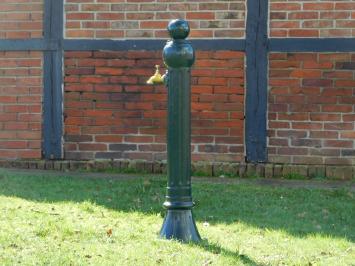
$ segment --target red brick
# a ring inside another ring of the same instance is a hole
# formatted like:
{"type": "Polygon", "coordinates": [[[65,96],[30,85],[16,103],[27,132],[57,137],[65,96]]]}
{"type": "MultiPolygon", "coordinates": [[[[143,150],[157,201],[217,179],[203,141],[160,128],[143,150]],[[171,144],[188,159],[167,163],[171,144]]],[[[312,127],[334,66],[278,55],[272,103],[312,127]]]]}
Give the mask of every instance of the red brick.
{"type": "Polygon", "coordinates": [[[22,141],[16,140],[18,141],[12,141],[8,140],[6,141],[0,141],[0,149],[26,149],[28,145],[28,142],[26,141],[22,141]]]}
{"type": "Polygon", "coordinates": [[[94,33],[96,33],[92,30],[80,30],[74,29],[76,30],[67,30],[66,32],[66,36],[70,38],[90,38],[94,37],[94,33]]]}
{"type": "Polygon", "coordinates": [[[107,150],[107,146],[106,144],[90,143],[80,143],[79,145],[79,149],[83,151],[105,151],[107,150]]]}
{"type": "Polygon", "coordinates": [[[291,72],[290,77],[307,78],[321,78],[321,73],[323,73],[319,70],[295,70],[291,72]]]}
{"type": "Polygon", "coordinates": [[[278,120],[298,121],[304,121],[309,120],[309,114],[307,113],[296,113],[290,114],[278,113],[278,120]]]}
{"type": "Polygon", "coordinates": [[[335,86],[338,87],[355,87],[355,80],[336,80],[335,82],[335,86]]]}
{"type": "Polygon", "coordinates": [[[348,113],[352,112],[352,108],[353,109],[351,105],[322,105],[322,111],[325,112],[329,112],[344,113],[348,113]]]}
{"type": "Polygon", "coordinates": [[[310,137],[312,138],[329,139],[329,138],[332,139],[337,139],[339,134],[337,133],[339,132],[329,131],[311,131],[310,133],[310,137]]]}
{"type": "Polygon", "coordinates": [[[354,18],[348,10],[352,10],[352,3],[335,2],[327,1],[329,2],[308,1],[301,4],[297,2],[289,3],[285,3],[282,1],[278,1],[271,4],[271,18],[270,22],[271,26],[270,32],[272,37],[335,37],[349,37],[354,36],[354,30],[351,31],[353,22],[350,20],[354,18]],[[297,27],[297,23],[301,24],[298,30],[294,28],[297,27]],[[315,31],[307,31],[307,28],[311,28],[315,31]],[[288,12],[287,16],[288,20],[287,22],[285,13],[288,12]],[[350,30],[344,30],[347,26],[350,30]],[[330,20],[335,20],[333,26],[333,21],[330,20]]]}
{"type": "Polygon", "coordinates": [[[301,4],[299,3],[285,3],[279,2],[277,3],[271,3],[271,10],[289,10],[287,11],[294,10],[300,10],[301,8],[301,4]]]}
{"type": "Polygon", "coordinates": [[[28,159],[37,159],[41,158],[41,151],[37,149],[33,149],[29,150],[21,150],[17,151],[16,156],[17,158],[28,159]]]}
{"type": "Polygon", "coordinates": [[[289,19],[318,19],[319,17],[318,12],[290,12],[288,16],[289,19]]]}
{"type": "Polygon", "coordinates": [[[100,142],[112,142],[110,143],[122,142],[123,138],[122,136],[116,135],[99,135],[95,136],[95,141],[100,142]]]}
{"type": "MultiPolygon", "coordinates": [[[[22,132],[17,132],[16,136],[17,138],[23,140],[40,140],[41,138],[41,132],[39,131],[20,131],[22,132]]],[[[30,144],[34,142],[35,141],[29,141],[28,144],[30,144]]],[[[39,146],[38,148],[40,148],[39,146]]]]}
{"type": "Polygon", "coordinates": [[[355,131],[347,131],[339,133],[341,134],[341,138],[350,139],[355,139],[355,131]]]}
{"type": "Polygon", "coordinates": [[[292,128],[295,129],[303,129],[318,130],[322,129],[322,124],[320,123],[314,123],[310,124],[309,122],[292,122],[292,128]]]}
{"type": "Polygon", "coordinates": [[[270,129],[271,128],[286,129],[290,128],[290,122],[286,122],[274,121],[269,121],[268,125],[270,129]]]}
{"type": "Polygon", "coordinates": [[[143,110],[151,110],[153,107],[152,103],[125,103],[125,107],[129,110],[138,110],[136,109],[143,110]]]}
{"type": "Polygon", "coordinates": [[[324,125],[324,129],[327,130],[352,130],[354,127],[352,123],[337,123],[331,122],[333,123],[325,123],[324,125]]]}
{"type": "Polygon", "coordinates": [[[281,147],[276,150],[278,150],[278,154],[283,155],[306,155],[308,154],[308,150],[307,148],[303,148],[285,147],[281,147]]]}
{"type": "Polygon", "coordinates": [[[353,146],[353,141],[349,140],[325,140],[324,142],[324,146],[327,147],[335,147],[348,148],[352,148],[353,146]]]}
{"type": "Polygon", "coordinates": [[[338,10],[354,10],[355,8],[355,3],[343,2],[339,2],[341,3],[335,3],[335,9],[338,10]]]}
{"type": "MultiPolygon", "coordinates": [[[[83,92],[84,91],[93,91],[93,85],[91,84],[70,84],[72,85],[68,85],[66,88],[67,91],[79,91],[83,92]]],[[[66,82],[70,82],[70,80],[65,80],[66,82]]]]}
{"type": "Polygon", "coordinates": [[[200,20],[200,19],[204,20],[206,19],[211,20],[215,18],[215,13],[213,12],[187,12],[186,15],[186,19],[189,20],[194,20],[196,19],[200,20]]]}
{"type": "MultiPolygon", "coordinates": [[[[122,92],[123,87],[119,85],[103,84],[96,84],[94,87],[94,91],[97,92],[103,93],[105,92],[109,93],[122,92]]],[[[66,89],[68,87],[67,85],[66,89]]]]}
{"type": "Polygon", "coordinates": [[[123,70],[119,68],[102,67],[96,67],[95,70],[95,74],[98,75],[111,75],[109,76],[115,75],[119,75],[123,74],[123,70]]]}
{"type": "Polygon", "coordinates": [[[304,3],[303,5],[303,9],[306,10],[330,10],[334,8],[334,3],[329,2],[327,3],[304,3]]]}
{"type": "Polygon", "coordinates": [[[319,114],[311,113],[310,116],[311,120],[316,121],[340,121],[341,119],[341,114],[326,114],[322,113],[324,114],[319,114]]]}
{"type": "Polygon", "coordinates": [[[319,36],[319,32],[318,30],[306,29],[290,29],[289,32],[289,36],[292,37],[317,37],[319,36]]]}
{"type": "Polygon", "coordinates": [[[344,114],[343,116],[343,120],[346,122],[350,122],[355,121],[355,114],[344,114]]]}
{"type": "Polygon", "coordinates": [[[99,83],[106,83],[108,82],[108,78],[107,77],[97,76],[84,76],[80,78],[80,82],[85,84],[86,83],[94,83],[92,84],[99,83]]]}

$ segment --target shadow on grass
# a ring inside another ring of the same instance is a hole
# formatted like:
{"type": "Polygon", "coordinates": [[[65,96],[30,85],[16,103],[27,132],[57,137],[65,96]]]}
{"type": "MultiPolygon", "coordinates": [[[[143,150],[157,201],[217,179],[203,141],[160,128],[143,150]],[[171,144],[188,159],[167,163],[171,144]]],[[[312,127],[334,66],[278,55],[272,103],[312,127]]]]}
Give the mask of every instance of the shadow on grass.
{"type": "MultiPolygon", "coordinates": [[[[300,237],[315,233],[334,237],[345,238],[351,241],[355,241],[355,207],[355,202],[353,192],[344,190],[316,190],[255,187],[248,185],[200,183],[193,185],[193,196],[197,204],[194,210],[196,220],[202,222],[231,224],[237,222],[242,222],[261,229],[276,230],[283,230],[293,235],[300,237]]],[[[165,212],[162,206],[164,199],[166,181],[162,178],[147,177],[122,180],[116,179],[59,177],[48,175],[17,174],[0,169],[0,195],[18,197],[33,201],[46,202],[63,202],[67,201],[76,202],[89,201],[107,208],[127,212],[134,211],[151,214],[161,213],[163,217],[165,212]]],[[[223,253],[234,255],[228,251],[223,251],[223,253]]]]}
{"type": "Polygon", "coordinates": [[[261,266],[264,264],[259,264],[257,263],[246,255],[238,253],[238,251],[234,252],[228,249],[222,247],[214,243],[208,242],[207,240],[203,240],[202,242],[198,244],[193,244],[209,252],[216,254],[222,254],[227,257],[229,257],[235,261],[239,261],[243,263],[243,265],[254,266],[261,266]]]}

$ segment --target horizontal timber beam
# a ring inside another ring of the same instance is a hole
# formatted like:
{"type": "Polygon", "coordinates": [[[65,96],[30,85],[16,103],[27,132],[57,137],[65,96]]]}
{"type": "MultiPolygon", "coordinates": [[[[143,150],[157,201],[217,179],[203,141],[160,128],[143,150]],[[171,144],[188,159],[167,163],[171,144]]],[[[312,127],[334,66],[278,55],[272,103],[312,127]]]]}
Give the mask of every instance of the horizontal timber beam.
{"type": "MultiPolygon", "coordinates": [[[[355,52],[355,38],[286,38],[282,39],[276,38],[270,38],[268,41],[268,51],[271,52],[355,52]]],[[[85,51],[90,50],[111,50],[115,51],[134,50],[161,50],[167,40],[132,40],[80,39],[64,39],[63,50],[85,51]]],[[[0,39],[0,51],[57,51],[61,45],[57,39],[0,39]]],[[[245,45],[246,41],[242,39],[192,39],[191,42],[197,50],[224,50],[245,51],[245,45]]]]}
{"type": "Polygon", "coordinates": [[[39,51],[53,51],[58,49],[59,45],[58,41],[54,40],[38,39],[1,39],[0,42],[0,51],[22,51],[26,50],[39,51]]]}
{"type": "Polygon", "coordinates": [[[270,38],[268,44],[270,52],[355,52],[355,38],[285,38],[281,39],[275,38],[270,38]]]}
{"type": "MultiPolygon", "coordinates": [[[[161,50],[164,45],[165,45],[166,41],[165,39],[151,40],[102,40],[80,39],[64,39],[64,50],[80,51],[97,50],[110,50],[114,51],[137,50],[161,50]]],[[[189,40],[197,50],[226,50],[245,51],[245,40],[241,39],[219,39],[211,40],[195,39],[189,40]]]]}

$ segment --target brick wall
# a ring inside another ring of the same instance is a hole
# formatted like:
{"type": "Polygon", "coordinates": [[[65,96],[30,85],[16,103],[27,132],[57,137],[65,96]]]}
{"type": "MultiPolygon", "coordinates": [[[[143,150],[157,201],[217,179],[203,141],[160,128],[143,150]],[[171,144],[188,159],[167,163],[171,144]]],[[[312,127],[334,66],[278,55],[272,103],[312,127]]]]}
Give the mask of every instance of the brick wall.
{"type": "MultiPolygon", "coordinates": [[[[162,63],[161,52],[135,51],[117,52],[94,51],[92,52],[65,52],[65,159],[143,159],[149,161],[166,159],[166,107],[167,95],[165,86],[151,86],[145,84],[147,79],[154,71],[154,65],[162,63]]],[[[214,52],[197,52],[197,61],[192,72],[192,141],[193,161],[242,161],[244,157],[243,139],[244,95],[244,54],[239,52],[223,51],[214,52]]]]}
{"type": "Polygon", "coordinates": [[[39,38],[43,37],[43,27],[42,23],[43,19],[43,5],[44,0],[15,0],[11,1],[8,0],[0,2],[0,39],[5,39],[3,38],[12,39],[39,38]]]}
{"type": "Polygon", "coordinates": [[[9,159],[34,159],[41,158],[41,150],[42,90],[42,53],[36,52],[0,52],[0,159],[6,158],[9,159]]]}
{"type": "Polygon", "coordinates": [[[66,0],[66,37],[72,38],[167,38],[166,26],[171,19],[180,18],[189,20],[192,31],[190,38],[240,38],[244,37],[245,19],[245,0],[231,0],[227,1],[213,0],[185,1],[175,1],[157,0],[140,1],[130,0],[126,1],[112,0],[87,0],[83,1],[71,0],[66,0]]]}
{"type": "Polygon", "coordinates": [[[269,158],[270,162],[309,164],[355,164],[355,129],[354,125],[355,117],[355,53],[272,53],[270,58],[269,104],[268,108],[269,124],[269,158]]]}
{"type": "MultiPolygon", "coordinates": [[[[123,52],[101,51],[69,52],[65,53],[64,108],[64,155],[67,160],[110,159],[141,159],[149,161],[161,161],[166,159],[166,90],[164,86],[149,86],[145,84],[148,77],[154,73],[154,64],[162,64],[161,51],[127,51],[123,52]]],[[[273,163],[312,164],[343,165],[355,165],[355,98],[355,53],[272,53],[269,57],[268,140],[268,160],[273,163]]],[[[191,28],[191,38],[220,39],[245,38],[246,0],[208,0],[186,1],[164,0],[65,0],[65,38],[112,39],[167,39],[166,25],[173,18],[182,18],[189,21],[191,28]]],[[[192,72],[192,155],[194,161],[235,162],[244,162],[244,54],[240,52],[222,51],[197,51],[197,60],[192,72]]],[[[42,52],[0,52],[0,159],[41,159],[42,125],[42,52]]],[[[270,0],[269,36],[277,38],[300,37],[355,37],[355,1],[299,0],[270,0]]],[[[43,12],[44,0],[8,0],[0,2],[0,39],[39,38],[43,36],[43,12]]]]}
{"type": "Polygon", "coordinates": [[[273,37],[350,37],[355,36],[355,2],[350,0],[344,1],[324,1],[306,0],[290,1],[270,0],[270,36],[273,37]]]}

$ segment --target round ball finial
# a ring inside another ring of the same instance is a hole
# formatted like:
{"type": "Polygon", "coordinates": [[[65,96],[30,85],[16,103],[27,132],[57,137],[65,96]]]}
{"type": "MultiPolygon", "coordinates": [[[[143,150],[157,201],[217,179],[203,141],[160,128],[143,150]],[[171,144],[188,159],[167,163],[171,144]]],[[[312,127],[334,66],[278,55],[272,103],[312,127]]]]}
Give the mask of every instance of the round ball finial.
{"type": "Polygon", "coordinates": [[[180,19],[176,19],[169,22],[167,29],[171,37],[176,40],[177,39],[185,39],[189,35],[190,29],[188,22],[184,20],[180,19]]]}

